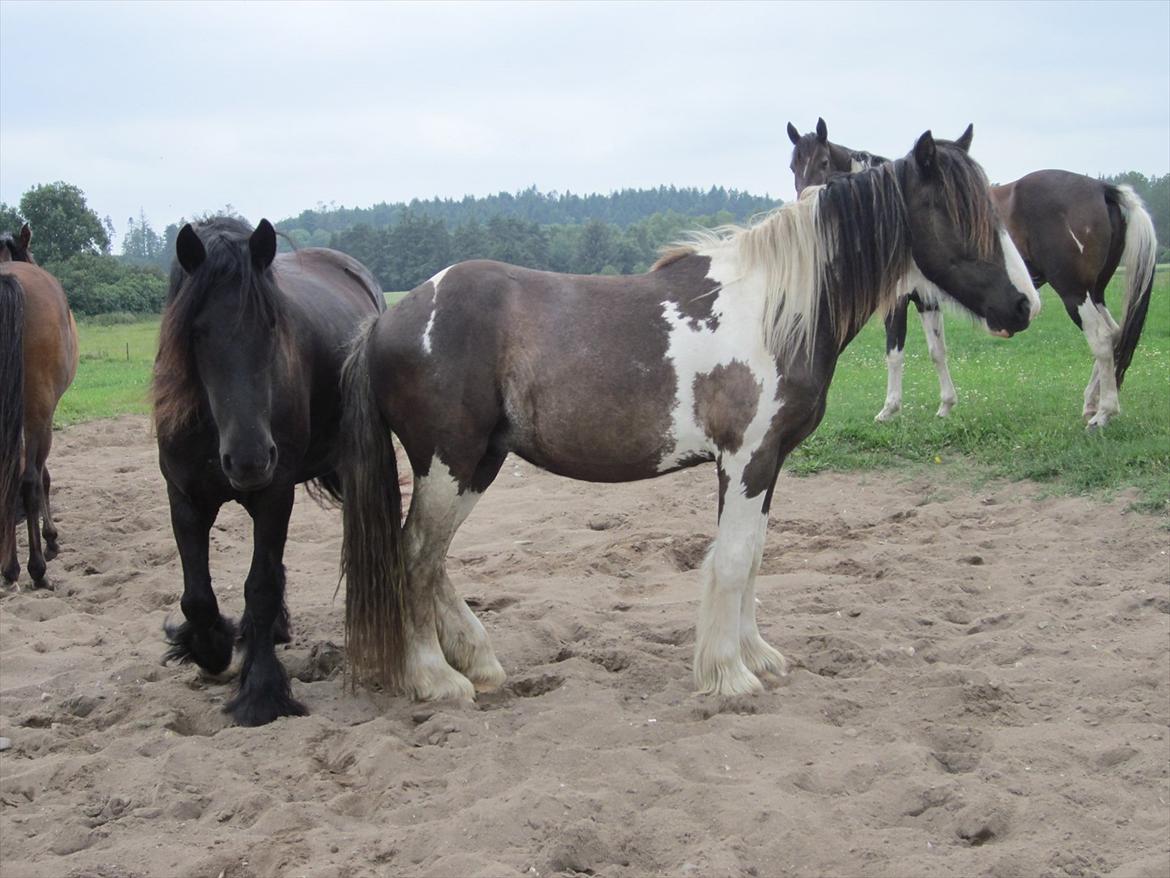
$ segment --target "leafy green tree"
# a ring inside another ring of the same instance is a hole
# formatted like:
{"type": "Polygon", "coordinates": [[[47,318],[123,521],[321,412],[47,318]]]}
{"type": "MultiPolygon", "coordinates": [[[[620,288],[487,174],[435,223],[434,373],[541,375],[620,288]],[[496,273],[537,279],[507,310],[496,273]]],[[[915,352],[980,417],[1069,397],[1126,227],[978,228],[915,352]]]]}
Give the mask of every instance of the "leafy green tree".
{"type": "Polygon", "coordinates": [[[25,192],[20,201],[20,212],[33,228],[36,242],[35,254],[42,263],[56,262],[81,253],[108,253],[110,246],[109,235],[100,218],[87,204],[83,192],[76,186],[62,182],[40,184],[25,192]]]}
{"type": "Polygon", "coordinates": [[[77,314],[89,316],[112,312],[159,313],[164,302],[167,290],[167,278],[155,267],[130,265],[104,254],[80,253],[66,260],[44,264],[46,269],[56,276],[63,286],[71,307],[77,314]]]}

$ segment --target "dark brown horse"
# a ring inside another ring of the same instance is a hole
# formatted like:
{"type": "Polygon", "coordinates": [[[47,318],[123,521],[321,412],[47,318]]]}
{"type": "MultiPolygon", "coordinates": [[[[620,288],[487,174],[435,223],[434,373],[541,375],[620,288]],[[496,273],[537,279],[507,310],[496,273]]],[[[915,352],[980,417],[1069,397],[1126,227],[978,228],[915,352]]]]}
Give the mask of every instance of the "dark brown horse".
{"type": "Polygon", "coordinates": [[[36,264],[29,250],[29,246],[31,238],[31,228],[26,222],[15,237],[9,232],[0,233],[0,263],[12,261],[19,262],[27,262],[36,264]]]}
{"type": "MultiPolygon", "coordinates": [[[[27,526],[29,548],[28,571],[35,585],[44,586],[47,564],[58,552],[58,531],[52,516],[50,500],[51,479],[46,464],[52,441],[52,420],[56,406],[76,374],[79,357],[78,331],[64,292],[56,278],[32,262],[27,250],[29,238],[27,225],[22,229],[17,254],[25,257],[20,261],[0,260],[0,573],[9,584],[17,580],[20,570],[16,540],[16,523],[23,512],[27,526]]],[[[2,250],[10,252],[7,240],[2,250]]]]}
{"type": "MultiPolygon", "coordinates": [[[[1078,174],[1057,170],[1040,170],[1007,185],[990,187],[992,198],[1037,287],[1049,283],[1061,299],[1070,318],[1082,330],[1095,361],[1085,393],[1082,415],[1091,430],[1102,427],[1120,411],[1118,392],[1144,326],[1153,281],[1156,251],[1152,219],[1130,186],[1116,186],[1078,174]],[[1118,326],[1105,303],[1105,289],[1120,263],[1127,269],[1122,324],[1118,326]]],[[[887,317],[888,390],[885,404],[876,420],[888,420],[900,409],[907,306],[913,300],[921,313],[929,351],[939,373],[941,402],[938,415],[945,416],[957,400],[947,367],[941,314],[934,298],[920,290],[901,302],[887,317]]],[[[824,119],[818,119],[816,130],[802,136],[790,122],[787,131],[794,145],[791,166],[798,194],[807,186],[823,184],[834,174],[851,172],[888,161],[880,156],[852,150],[829,141],[824,119]]]]}
{"type": "Polygon", "coordinates": [[[704,564],[694,671],[699,690],[727,695],[756,691],[760,672],[784,673],[785,661],[759,634],[754,591],[775,480],[784,458],[820,423],[838,355],[873,313],[889,308],[909,278],[927,277],[1003,336],[1027,327],[1036,294],[991,205],[985,177],[960,144],[935,141],[927,131],[905,159],[835,181],[811,198],[783,207],[750,228],[705,234],[670,252],[647,274],[629,277],[571,276],[478,260],[449,267],[416,289],[360,336],[345,371],[344,543],[349,658],[356,678],[400,688],[419,700],[466,696],[500,685],[505,675],[479,622],[453,588],[444,558],[455,532],[495,477],[509,451],[560,476],[599,482],[637,481],[713,460],[719,473],[718,536],[704,564]],[[391,432],[400,438],[416,476],[409,516],[403,526],[391,432]]]}
{"type": "Polygon", "coordinates": [[[212,674],[224,671],[231,662],[237,627],[220,614],[209,570],[209,532],[223,503],[235,500],[247,510],[254,522],[252,565],[245,582],[245,612],[238,631],[245,648],[237,695],[224,707],[241,725],[259,725],[284,715],[302,715],[306,709],[292,697],[288,676],[277,658],[272,644],[289,640],[282,557],[297,483],[309,482],[333,499],[340,499],[335,456],[340,418],[340,371],[349,343],[361,323],[386,308],[379,284],[361,264],[338,251],[310,248],[277,256],[276,230],[264,219],[255,230],[235,219],[220,218],[180,230],[161,332],[152,391],[162,474],[166,479],[173,529],[183,568],[182,625],[167,627],[170,660],[193,661],[212,674]]]}

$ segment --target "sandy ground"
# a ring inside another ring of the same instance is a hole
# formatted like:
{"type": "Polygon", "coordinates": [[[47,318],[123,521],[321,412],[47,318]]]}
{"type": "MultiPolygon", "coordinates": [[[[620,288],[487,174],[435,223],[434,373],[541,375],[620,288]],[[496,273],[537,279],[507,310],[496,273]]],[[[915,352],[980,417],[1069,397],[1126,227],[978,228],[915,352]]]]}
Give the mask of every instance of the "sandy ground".
{"type": "MultiPolygon", "coordinates": [[[[1084,499],[1042,499],[1034,486],[1004,485],[972,490],[931,473],[781,478],[758,588],[762,631],[796,666],[761,696],[723,701],[690,694],[699,562],[714,531],[715,477],[709,466],[649,483],[609,487],[568,482],[511,460],[457,538],[450,564],[453,579],[484,621],[509,678],[506,690],[466,704],[414,705],[402,699],[347,693],[339,671],[343,600],[334,599],[340,516],[299,499],[286,560],[295,641],[280,653],[312,715],[257,729],[233,728],[220,709],[231,683],[204,681],[192,667],[160,667],[162,621],[177,614],[182,580],[146,420],[126,418],[58,433],[52,461],[63,553],[49,568],[55,591],[6,590],[0,598],[0,734],[13,742],[0,756],[0,875],[24,876],[485,876],[536,875],[1165,876],[1170,873],[1170,539],[1165,522],[1084,499]]],[[[213,531],[213,570],[224,611],[238,617],[250,545],[245,514],[232,506],[213,531]]]]}

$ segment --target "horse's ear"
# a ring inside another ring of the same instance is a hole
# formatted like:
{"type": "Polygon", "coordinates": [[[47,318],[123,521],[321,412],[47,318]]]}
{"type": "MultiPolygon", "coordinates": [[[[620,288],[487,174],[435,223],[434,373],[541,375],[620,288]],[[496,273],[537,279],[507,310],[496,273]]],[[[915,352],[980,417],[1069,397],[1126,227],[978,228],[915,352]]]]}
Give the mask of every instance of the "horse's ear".
{"type": "Polygon", "coordinates": [[[206,250],[201,240],[191,225],[187,222],[180,231],[176,240],[176,254],[180,265],[188,275],[194,274],[206,258],[206,250]]]}
{"type": "Polygon", "coordinates": [[[799,144],[800,136],[799,132],[791,122],[788,122],[787,127],[787,132],[790,139],[794,146],[799,144]]]}
{"type": "Polygon", "coordinates": [[[969,152],[970,147],[973,137],[973,124],[969,124],[963,133],[954,143],[965,152],[969,152]]]}
{"type": "Polygon", "coordinates": [[[254,266],[262,271],[267,269],[275,257],[277,250],[277,242],[275,229],[267,219],[262,219],[249,239],[249,248],[254,266]]]}
{"type": "Polygon", "coordinates": [[[817,122],[816,131],[818,141],[822,143],[827,143],[827,126],[823,119],[819,117],[817,122]]]}
{"type": "Polygon", "coordinates": [[[22,225],[19,234],[19,243],[22,248],[27,249],[31,240],[31,228],[27,222],[22,225]]]}
{"type": "Polygon", "coordinates": [[[928,130],[919,138],[914,147],[913,154],[915,162],[922,172],[929,174],[934,172],[936,165],[936,145],[932,133],[928,130]]]}

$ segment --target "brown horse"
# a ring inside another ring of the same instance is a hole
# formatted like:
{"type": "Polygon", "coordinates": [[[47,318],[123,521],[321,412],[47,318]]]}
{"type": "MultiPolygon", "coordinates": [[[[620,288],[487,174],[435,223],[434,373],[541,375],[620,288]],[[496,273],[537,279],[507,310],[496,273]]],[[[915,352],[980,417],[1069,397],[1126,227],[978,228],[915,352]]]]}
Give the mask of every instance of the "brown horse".
{"type": "Polygon", "coordinates": [[[501,685],[505,675],[480,624],[447,578],[445,557],[452,538],[511,452],[558,475],[601,483],[648,479],[708,461],[717,464],[719,533],[703,567],[694,670],[698,690],[727,696],[757,691],[760,672],[785,673],[785,658],[764,640],[757,626],[754,590],[777,473],[785,458],[820,422],[838,355],[872,315],[889,308],[907,283],[932,283],[1004,337],[1026,328],[1038,300],[1019,255],[997,219],[982,171],[967,154],[967,142],[937,141],[927,131],[904,159],[840,179],[748,228],[709,233],[665,255],[648,274],[623,277],[569,276],[479,260],[451,266],[414,290],[361,334],[345,367],[342,477],[348,654],[356,679],[382,682],[424,700],[466,696],[501,685]],[[391,432],[401,440],[416,476],[409,514],[404,526],[391,432]]]}
{"type": "MultiPolygon", "coordinates": [[[[22,510],[27,523],[29,547],[28,569],[35,586],[45,585],[46,561],[56,557],[58,532],[51,515],[49,474],[46,464],[52,441],[52,420],[56,405],[76,374],[79,356],[78,332],[63,289],[56,278],[30,261],[0,261],[0,573],[11,584],[19,575],[15,529],[22,510]],[[43,518],[44,547],[37,528],[43,518]]],[[[22,233],[26,249],[28,236],[22,233]]]]}
{"type": "MultiPolygon", "coordinates": [[[[1086,176],[1059,170],[1041,170],[990,190],[994,202],[1037,287],[1049,283],[1061,299],[1070,318],[1083,332],[1095,362],[1084,396],[1083,417],[1090,429],[1102,428],[1119,410],[1118,391],[1142,332],[1153,282],[1156,252],[1153,222],[1141,201],[1129,186],[1115,186],[1086,176]],[[1127,270],[1122,322],[1119,327],[1107,308],[1104,290],[1122,262],[1127,270]]],[[[913,302],[921,314],[929,350],[939,375],[941,401],[938,416],[946,416],[957,399],[947,366],[942,317],[935,297],[922,290],[911,292],[886,318],[888,385],[886,403],[875,420],[889,420],[901,407],[901,388],[908,303],[913,302]]],[[[787,131],[794,146],[791,165],[798,194],[807,186],[824,184],[836,174],[853,172],[889,161],[883,157],[850,149],[828,141],[825,121],[819,118],[815,131],[802,136],[790,122],[787,131]]]]}

